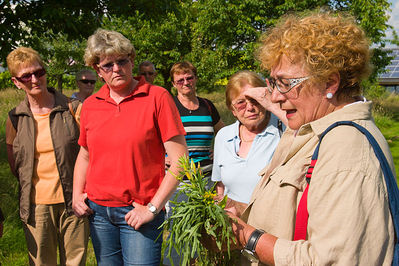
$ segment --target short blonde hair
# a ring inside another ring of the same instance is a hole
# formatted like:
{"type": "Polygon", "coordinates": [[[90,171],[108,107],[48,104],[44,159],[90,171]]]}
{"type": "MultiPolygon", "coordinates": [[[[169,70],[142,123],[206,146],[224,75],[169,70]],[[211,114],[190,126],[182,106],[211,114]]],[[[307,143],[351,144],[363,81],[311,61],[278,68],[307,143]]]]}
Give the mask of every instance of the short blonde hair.
{"type": "Polygon", "coordinates": [[[99,28],[94,34],[89,37],[87,42],[87,46],[85,50],[84,59],[87,66],[92,66],[99,63],[101,56],[115,55],[128,55],[133,61],[136,55],[134,47],[128,39],[120,33],[115,31],[107,30],[99,28]]]}
{"type": "Polygon", "coordinates": [[[193,72],[194,76],[197,77],[197,70],[196,68],[191,62],[187,61],[181,61],[183,62],[178,62],[173,65],[170,71],[170,73],[171,81],[174,82],[174,74],[185,74],[191,72],[189,71],[193,72]]]}
{"type": "Polygon", "coordinates": [[[370,74],[370,62],[369,42],[364,32],[360,27],[356,25],[354,18],[345,14],[340,14],[336,16],[325,13],[315,13],[302,18],[298,16],[292,15],[287,16],[277,25],[264,34],[261,38],[261,44],[258,54],[262,67],[269,70],[278,64],[281,59],[282,55],[286,55],[293,63],[303,63],[305,69],[311,76],[310,81],[315,83],[328,82],[332,73],[340,73],[340,85],[336,96],[352,97],[361,94],[360,82],[370,74]]]}
{"type": "Polygon", "coordinates": [[[8,54],[7,59],[6,58],[7,62],[8,69],[11,75],[11,76],[15,77],[18,73],[21,68],[37,63],[44,68],[45,68],[44,62],[42,60],[38,52],[35,50],[31,48],[27,47],[19,47],[14,50],[8,54]]]}
{"type": "Polygon", "coordinates": [[[230,109],[232,109],[232,100],[236,98],[241,92],[241,88],[246,85],[250,85],[254,87],[266,87],[267,85],[265,81],[257,74],[254,72],[246,70],[242,70],[244,71],[239,71],[232,75],[230,78],[226,87],[225,95],[226,101],[226,106],[230,109]]]}

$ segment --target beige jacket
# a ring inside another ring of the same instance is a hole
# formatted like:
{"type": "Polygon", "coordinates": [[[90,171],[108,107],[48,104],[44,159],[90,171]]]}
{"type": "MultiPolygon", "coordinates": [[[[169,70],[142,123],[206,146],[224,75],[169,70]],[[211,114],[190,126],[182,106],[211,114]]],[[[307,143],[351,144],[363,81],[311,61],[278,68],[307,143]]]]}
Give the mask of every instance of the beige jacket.
{"type": "Polygon", "coordinates": [[[351,104],[318,120],[302,126],[297,132],[287,129],[283,136],[270,165],[261,172],[262,178],[254,192],[250,203],[243,216],[247,223],[278,237],[274,250],[275,265],[391,265],[394,243],[394,232],[383,174],[373,150],[366,137],[353,126],[339,126],[328,133],[321,143],[318,160],[314,169],[308,195],[308,236],[306,241],[292,241],[294,233],[296,210],[306,184],[304,176],[318,141],[318,137],[328,126],[337,121],[347,120],[356,122],[371,132],[378,142],[395,174],[393,160],[387,142],[374,123],[371,114],[371,102],[351,104]]]}

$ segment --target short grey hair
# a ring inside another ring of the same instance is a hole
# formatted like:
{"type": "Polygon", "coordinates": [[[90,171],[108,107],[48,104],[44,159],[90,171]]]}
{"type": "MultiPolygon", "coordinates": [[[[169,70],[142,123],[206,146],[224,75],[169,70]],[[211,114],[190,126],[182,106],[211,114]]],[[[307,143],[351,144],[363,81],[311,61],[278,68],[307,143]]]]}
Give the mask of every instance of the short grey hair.
{"type": "Polygon", "coordinates": [[[138,68],[139,70],[143,67],[151,66],[152,67],[154,71],[156,71],[155,66],[151,61],[146,60],[139,64],[138,68]]]}
{"type": "Polygon", "coordinates": [[[107,30],[100,28],[99,27],[94,34],[89,37],[87,42],[87,46],[85,50],[84,58],[86,65],[91,66],[95,64],[99,63],[101,56],[115,55],[128,55],[133,61],[136,55],[135,49],[129,39],[128,39],[120,33],[115,31],[107,30]]]}
{"type": "Polygon", "coordinates": [[[80,71],[76,73],[75,77],[76,81],[77,81],[81,80],[82,76],[90,74],[97,78],[96,73],[93,71],[89,69],[84,69],[80,70],[80,71]]]}

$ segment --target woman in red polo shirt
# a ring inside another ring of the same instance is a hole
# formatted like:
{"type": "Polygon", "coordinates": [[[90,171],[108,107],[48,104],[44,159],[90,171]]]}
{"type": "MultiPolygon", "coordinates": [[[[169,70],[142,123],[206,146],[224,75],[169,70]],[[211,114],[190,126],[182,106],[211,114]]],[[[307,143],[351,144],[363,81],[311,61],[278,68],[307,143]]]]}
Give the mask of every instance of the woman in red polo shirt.
{"type": "Polygon", "coordinates": [[[143,77],[133,77],[132,73],[135,51],[130,41],[118,32],[99,29],[89,38],[85,54],[85,63],[93,67],[101,78],[105,81],[105,85],[96,93],[85,100],[81,113],[81,125],[79,143],[81,147],[75,167],[74,177],[73,208],[77,216],[89,216],[92,241],[98,265],[129,265],[133,264],[156,265],[160,264],[162,238],[157,238],[161,231],[159,227],[164,219],[164,205],[179,183],[169,172],[165,175],[164,167],[165,151],[171,159],[171,172],[178,173],[178,159],[187,152],[184,136],[185,132],[173,100],[169,93],[163,88],[147,83],[143,77]]]}

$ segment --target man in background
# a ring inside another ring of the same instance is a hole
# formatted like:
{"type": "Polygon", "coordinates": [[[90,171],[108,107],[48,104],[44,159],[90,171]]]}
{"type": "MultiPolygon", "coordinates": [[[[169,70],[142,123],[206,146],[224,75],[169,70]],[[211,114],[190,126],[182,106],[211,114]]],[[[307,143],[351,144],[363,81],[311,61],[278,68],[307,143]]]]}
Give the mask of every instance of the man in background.
{"type": "Polygon", "coordinates": [[[97,81],[97,77],[95,73],[92,71],[88,69],[83,69],[76,74],[76,84],[79,90],[79,91],[72,94],[71,98],[77,99],[82,102],[92,94],[94,90],[96,81],[97,81]]]}
{"type": "Polygon", "coordinates": [[[138,65],[138,74],[144,76],[147,82],[151,84],[153,84],[154,80],[157,75],[154,64],[152,62],[148,61],[144,61],[138,65]]]}

